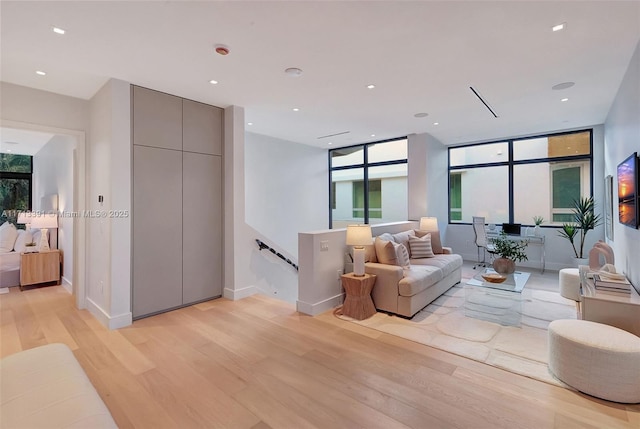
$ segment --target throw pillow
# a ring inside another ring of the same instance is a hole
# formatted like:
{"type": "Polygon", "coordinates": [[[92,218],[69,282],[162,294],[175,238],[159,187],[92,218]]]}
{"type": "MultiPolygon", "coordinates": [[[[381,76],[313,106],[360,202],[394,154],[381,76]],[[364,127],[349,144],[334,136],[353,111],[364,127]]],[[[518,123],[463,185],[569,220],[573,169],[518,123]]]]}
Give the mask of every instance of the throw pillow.
{"type": "Polygon", "coordinates": [[[427,234],[431,234],[431,242],[434,255],[435,254],[442,254],[443,250],[439,233],[439,231],[429,231],[415,230],[416,236],[421,238],[427,234]]]}
{"type": "Polygon", "coordinates": [[[409,243],[411,248],[411,252],[412,258],[428,258],[435,257],[432,247],[431,237],[431,233],[429,233],[424,236],[420,238],[410,238],[409,243]]]}
{"type": "Polygon", "coordinates": [[[32,235],[30,231],[20,230],[18,230],[18,235],[14,245],[14,250],[19,253],[25,251],[26,243],[30,243],[32,240],[32,235]]]}
{"type": "Polygon", "coordinates": [[[18,235],[17,230],[14,224],[8,223],[9,224],[4,223],[0,229],[0,253],[7,253],[13,251],[14,245],[18,235]]]}
{"type": "Polygon", "coordinates": [[[381,239],[380,237],[376,237],[375,244],[376,256],[379,263],[391,265],[396,265],[397,261],[396,253],[393,242],[381,239]]]}
{"type": "Polygon", "coordinates": [[[409,253],[405,245],[397,243],[393,243],[395,249],[396,255],[397,260],[396,265],[400,266],[405,269],[410,269],[410,260],[409,253]]]}
{"type": "Polygon", "coordinates": [[[394,234],[392,236],[394,242],[397,243],[404,245],[409,252],[410,250],[409,245],[409,241],[410,237],[415,237],[416,235],[414,231],[413,230],[409,230],[400,233],[394,234]]]}

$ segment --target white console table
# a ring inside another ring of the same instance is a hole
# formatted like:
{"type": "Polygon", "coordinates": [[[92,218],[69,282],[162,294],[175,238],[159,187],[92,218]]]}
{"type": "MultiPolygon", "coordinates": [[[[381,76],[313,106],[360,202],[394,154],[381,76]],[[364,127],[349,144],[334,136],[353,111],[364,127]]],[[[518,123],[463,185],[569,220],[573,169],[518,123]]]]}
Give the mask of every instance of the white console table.
{"type": "MultiPolygon", "coordinates": [[[[542,274],[544,274],[545,268],[545,236],[525,235],[505,235],[509,240],[518,241],[527,241],[531,245],[540,246],[541,250],[540,252],[541,254],[540,258],[541,270],[542,274]]],[[[487,237],[489,241],[493,238],[497,238],[501,235],[498,232],[487,231],[487,237]]]]}
{"type": "Polygon", "coordinates": [[[625,294],[613,292],[600,291],[594,287],[593,279],[588,277],[589,269],[588,265],[579,267],[582,300],[581,305],[581,319],[601,323],[617,327],[632,333],[640,337],[640,296],[632,285],[630,294],[625,294]]]}

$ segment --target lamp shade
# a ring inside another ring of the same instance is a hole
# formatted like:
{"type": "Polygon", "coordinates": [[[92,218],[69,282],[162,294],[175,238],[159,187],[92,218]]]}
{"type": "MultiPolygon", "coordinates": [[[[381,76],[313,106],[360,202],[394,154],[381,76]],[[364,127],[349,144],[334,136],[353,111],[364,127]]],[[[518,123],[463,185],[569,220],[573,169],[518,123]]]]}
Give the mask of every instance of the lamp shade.
{"type": "Polygon", "coordinates": [[[32,221],[31,213],[27,212],[19,212],[17,218],[17,224],[30,224],[32,221]]]}
{"type": "Polygon", "coordinates": [[[419,230],[426,231],[438,231],[438,227],[437,218],[435,217],[421,217],[419,226],[419,230]]]}
{"type": "Polygon", "coordinates": [[[31,228],[37,228],[41,229],[58,228],[58,222],[57,215],[53,214],[44,214],[40,215],[31,217],[31,228]]]}
{"type": "Polygon", "coordinates": [[[372,244],[372,234],[370,225],[347,225],[346,244],[353,246],[363,246],[372,244]]]}

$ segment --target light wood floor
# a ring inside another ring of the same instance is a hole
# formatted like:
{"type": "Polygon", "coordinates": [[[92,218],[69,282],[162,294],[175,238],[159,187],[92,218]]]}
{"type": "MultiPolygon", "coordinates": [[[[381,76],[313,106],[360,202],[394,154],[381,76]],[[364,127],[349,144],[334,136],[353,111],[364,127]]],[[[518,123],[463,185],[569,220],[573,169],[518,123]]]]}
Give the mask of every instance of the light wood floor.
{"type": "Polygon", "coordinates": [[[520,376],[470,360],[337,319],[330,312],[314,318],[296,313],[292,305],[261,296],[255,296],[235,302],[221,299],[138,321],[129,328],[109,332],[87,312],[75,310],[71,297],[59,285],[21,292],[14,287],[9,294],[0,295],[1,356],[49,343],[61,342],[70,346],[121,428],[203,427],[254,428],[509,428],[640,428],[640,407],[610,403],[520,376]]]}

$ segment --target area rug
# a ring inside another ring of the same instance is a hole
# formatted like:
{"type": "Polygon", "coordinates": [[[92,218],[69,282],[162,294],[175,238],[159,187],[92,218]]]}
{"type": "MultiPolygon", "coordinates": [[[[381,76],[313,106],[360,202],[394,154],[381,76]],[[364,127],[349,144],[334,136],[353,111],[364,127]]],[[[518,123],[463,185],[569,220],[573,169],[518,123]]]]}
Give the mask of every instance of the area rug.
{"type": "MultiPolygon", "coordinates": [[[[465,302],[473,292],[484,292],[482,288],[466,285],[464,278],[462,283],[452,288],[410,319],[406,319],[380,312],[365,320],[359,321],[343,316],[339,317],[370,328],[430,346],[522,375],[562,387],[567,387],[548,372],[547,326],[551,321],[559,319],[576,319],[575,302],[561,297],[559,293],[525,287],[516,310],[518,314],[517,326],[510,326],[465,315],[465,302]]],[[[483,305],[495,307],[498,313],[505,306],[500,297],[493,297],[488,293],[484,298],[483,305]]]]}

